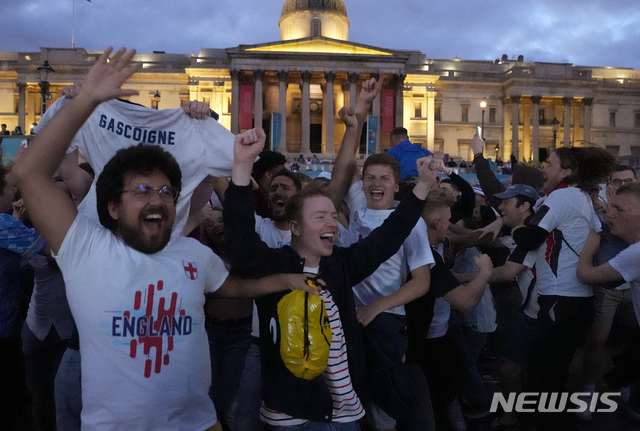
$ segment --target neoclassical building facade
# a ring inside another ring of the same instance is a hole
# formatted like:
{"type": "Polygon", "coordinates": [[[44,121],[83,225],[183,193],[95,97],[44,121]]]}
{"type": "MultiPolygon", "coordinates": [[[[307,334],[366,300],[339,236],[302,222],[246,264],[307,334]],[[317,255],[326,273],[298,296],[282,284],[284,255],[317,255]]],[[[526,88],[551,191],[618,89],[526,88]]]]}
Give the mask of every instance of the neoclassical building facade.
{"type": "MultiPolygon", "coordinates": [[[[140,53],[134,58],[144,66],[126,85],[141,92],[130,101],[159,109],[179,107],[186,100],[202,100],[220,115],[219,121],[234,133],[259,125],[266,130],[272,149],[289,154],[321,154],[328,158],[337,152],[344,129],[337,115],[339,109],[355,100],[362,82],[372,76],[383,76],[383,91],[372,107],[369,130],[362,142],[361,152],[387,150],[390,145],[390,131],[397,126],[406,127],[413,142],[464,160],[472,159],[469,143],[478,125],[484,124],[485,156],[507,158],[513,153],[520,159],[542,160],[553,147],[565,145],[599,145],[620,156],[640,153],[640,70],[577,66],[567,63],[525,62],[523,58],[509,59],[506,55],[494,61],[428,58],[421,51],[395,50],[348,41],[350,23],[343,0],[285,0],[282,10],[279,41],[221,49],[203,49],[196,55],[167,54],[163,52],[140,53]]],[[[0,52],[0,123],[26,130],[39,121],[44,106],[50,105],[59,95],[59,89],[82,79],[101,52],[82,49],[41,48],[40,52],[0,52]],[[54,69],[43,92],[38,69],[46,61],[54,69]]]]}

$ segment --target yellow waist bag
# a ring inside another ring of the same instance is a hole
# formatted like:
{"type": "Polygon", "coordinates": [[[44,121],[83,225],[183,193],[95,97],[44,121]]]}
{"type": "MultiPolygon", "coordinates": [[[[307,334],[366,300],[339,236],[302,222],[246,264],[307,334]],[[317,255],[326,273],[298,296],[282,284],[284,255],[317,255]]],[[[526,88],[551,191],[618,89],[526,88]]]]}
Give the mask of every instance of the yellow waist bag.
{"type": "MultiPolygon", "coordinates": [[[[280,355],[285,365],[296,377],[308,380],[312,380],[324,371],[327,366],[329,355],[332,335],[327,312],[321,297],[300,290],[296,290],[284,296],[277,305],[278,321],[280,329],[280,355]]],[[[315,287],[312,280],[308,280],[309,285],[315,287]]]]}

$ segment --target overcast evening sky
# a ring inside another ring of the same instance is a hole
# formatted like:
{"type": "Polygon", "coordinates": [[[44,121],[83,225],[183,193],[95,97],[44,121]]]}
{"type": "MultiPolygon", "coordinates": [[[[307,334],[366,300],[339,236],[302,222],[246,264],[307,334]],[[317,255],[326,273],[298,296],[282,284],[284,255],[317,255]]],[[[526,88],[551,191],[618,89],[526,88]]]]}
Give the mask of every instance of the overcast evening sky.
{"type": "MultiPolygon", "coordinates": [[[[350,26],[349,41],[385,48],[419,50],[429,58],[447,59],[457,57],[467,60],[494,60],[506,53],[510,59],[523,54],[525,61],[554,62],[567,62],[582,66],[606,66],[640,68],[640,0],[345,0],[350,26]]],[[[91,50],[101,50],[108,46],[134,48],[143,53],[158,51],[180,54],[198,53],[201,48],[224,48],[275,41],[279,39],[278,22],[284,0],[91,0],[75,0],[75,47],[91,50]]],[[[0,51],[34,52],[43,47],[71,48],[73,0],[0,0],[0,51]]]]}

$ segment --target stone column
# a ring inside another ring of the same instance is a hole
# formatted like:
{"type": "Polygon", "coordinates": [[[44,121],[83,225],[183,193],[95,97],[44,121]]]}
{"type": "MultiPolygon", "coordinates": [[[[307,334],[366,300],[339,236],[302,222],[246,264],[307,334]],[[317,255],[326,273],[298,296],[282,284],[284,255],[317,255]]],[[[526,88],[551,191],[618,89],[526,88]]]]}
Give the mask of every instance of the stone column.
{"type": "Polygon", "coordinates": [[[190,77],[189,80],[189,100],[191,101],[198,100],[199,79],[198,81],[198,79],[194,77],[190,77]]]}
{"type": "Polygon", "coordinates": [[[395,122],[394,127],[403,127],[404,113],[404,82],[406,75],[402,74],[395,74],[395,98],[396,96],[395,105],[395,122]]]}
{"type": "Polygon", "coordinates": [[[591,117],[591,106],[594,98],[584,98],[583,101],[583,137],[584,141],[591,143],[590,142],[591,117]]]}
{"type": "Polygon", "coordinates": [[[344,81],[341,83],[341,87],[343,94],[343,106],[349,106],[350,102],[349,97],[350,97],[349,90],[349,85],[348,81],[344,81]]]}
{"type": "Polygon", "coordinates": [[[302,81],[301,90],[301,98],[302,96],[301,105],[301,153],[307,156],[310,152],[310,83],[312,76],[312,72],[308,71],[303,71],[301,74],[302,81]]]}
{"type": "Polygon", "coordinates": [[[20,127],[26,134],[27,130],[25,126],[26,120],[26,93],[27,83],[17,83],[17,87],[19,92],[18,105],[18,119],[20,127]]]}
{"type": "Polygon", "coordinates": [[[506,162],[509,158],[511,153],[511,143],[509,135],[509,130],[510,126],[507,106],[509,98],[502,98],[503,126],[503,131],[502,144],[500,150],[500,155],[502,160],[506,162]]]}
{"type": "Polygon", "coordinates": [[[252,73],[254,73],[254,128],[262,127],[263,117],[263,85],[264,71],[260,70],[256,70],[252,73]]]}
{"type": "Polygon", "coordinates": [[[352,72],[348,74],[349,88],[349,104],[355,107],[357,103],[357,84],[359,77],[359,73],[353,72],[352,72]]]}
{"type": "Polygon", "coordinates": [[[518,136],[519,132],[519,103],[521,96],[519,95],[515,95],[510,97],[512,105],[512,117],[511,122],[512,126],[511,141],[512,148],[511,149],[511,154],[505,154],[505,159],[512,154],[515,156],[516,160],[519,160],[519,140],[518,136]]]}
{"type": "Polygon", "coordinates": [[[210,104],[210,109],[214,110],[219,116],[220,121],[222,121],[222,115],[224,111],[224,96],[225,86],[224,88],[225,82],[223,81],[214,81],[214,97],[210,104]]]}
{"type": "Polygon", "coordinates": [[[533,161],[539,164],[539,141],[540,137],[539,122],[540,102],[543,96],[531,96],[531,100],[533,104],[532,115],[532,145],[533,161]]]}
{"type": "MultiPolygon", "coordinates": [[[[435,140],[435,101],[436,93],[434,89],[432,89],[426,93],[427,99],[427,147],[429,151],[434,151],[435,140]]],[[[430,86],[433,87],[433,85],[430,86]]]]}
{"type": "Polygon", "coordinates": [[[334,110],[335,112],[334,103],[334,83],[336,76],[335,72],[331,71],[324,74],[326,82],[324,94],[323,114],[324,116],[324,141],[325,145],[324,149],[324,153],[330,154],[334,154],[334,110]]]}
{"type": "MultiPolygon", "coordinates": [[[[380,137],[381,129],[381,120],[382,122],[381,115],[381,92],[372,102],[372,115],[378,118],[377,128],[375,134],[376,145],[375,150],[376,154],[381,152],[381,141],[380,137]]],[[[368,148],[368,134],[367,136],[367,150],[368,148]]]]}
{"type": "Polygon", "coordinates": [[[563,146],[568,147],[570,146],[571,138],[571,105],[572,97],[563,97],[562,101],[563,103],[563,125],[564,129],[563,140],[563,146]]]}
{"type": "Polygon", "coordinates": [[[287,121],[286,96],[288,84],[288,71],[280,71],[277,73],[278,79],[279,92],[278,103],[278,111],[281,116],[281,137],[279,145],[280,152],[289,152],[286,145],[287,141],[287,128],[286,119],[287,121]]]}
{"type": "Polygon", "coordinates": [[[234,69],[230,71],[232,84],[231,97],[231,133],[238,134],[240,130],[239,127],[240,99],[240,80],[242,76],[242,71],[240,70],[234,69]]]}

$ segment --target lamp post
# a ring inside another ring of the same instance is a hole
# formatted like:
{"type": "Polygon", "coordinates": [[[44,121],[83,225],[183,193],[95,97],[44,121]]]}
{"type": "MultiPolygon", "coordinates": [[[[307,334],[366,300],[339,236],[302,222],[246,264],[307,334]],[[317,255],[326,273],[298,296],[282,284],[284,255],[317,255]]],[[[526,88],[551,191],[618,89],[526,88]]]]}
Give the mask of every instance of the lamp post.
{"type": "Polygon", "coordinates": [[[40,76],[40,83],[42,102],[41,115],[45,115],[44,114],[47,108],[47,103],[46,101],[51,99],[51,96],[48,91],[50,85],[48,79],[48,74],[54,72],[54,70],[49,64],[48,60],[45,60],[43,65],[37,68],[39,72],[40,76]]]}
{"type": "Polygon", "coordinates": [[[556,117],[554,117],[551,123],[553,132],[553,147],[555,150],[556,146],[557,132],[558,131],[560,122],[558,121],[556,117]]]}
{"type": "Polygon", "coordinates": [[[484,141],[484,129],[485,109],[487,105],[487,104],[485,100],[482,100],[480,103],[480,107],[482,108],[482,112],[481,131],[481,137],[484,141]]]}
{"type": "Polygon", "coordinates": [[[159,103],[161,99],[161,96],[159,92],[157,90],[153,97],[153,109],[159,110],[159,103]]]}

